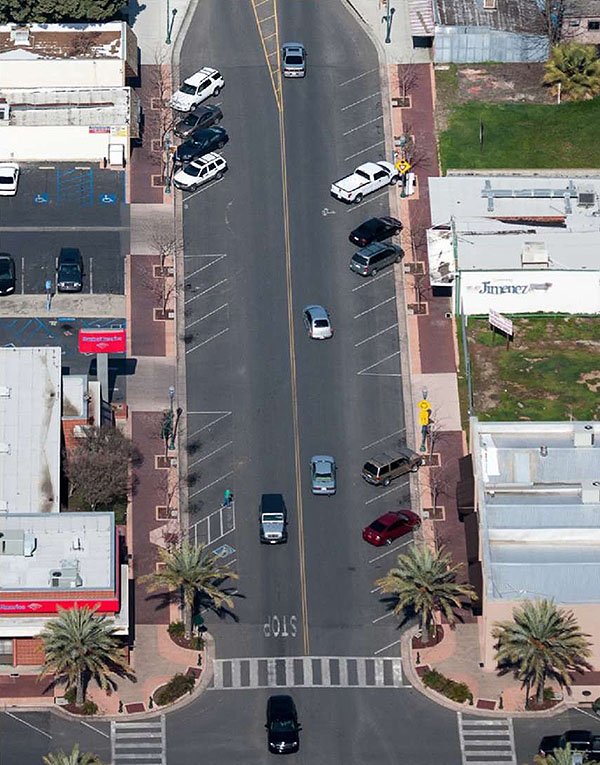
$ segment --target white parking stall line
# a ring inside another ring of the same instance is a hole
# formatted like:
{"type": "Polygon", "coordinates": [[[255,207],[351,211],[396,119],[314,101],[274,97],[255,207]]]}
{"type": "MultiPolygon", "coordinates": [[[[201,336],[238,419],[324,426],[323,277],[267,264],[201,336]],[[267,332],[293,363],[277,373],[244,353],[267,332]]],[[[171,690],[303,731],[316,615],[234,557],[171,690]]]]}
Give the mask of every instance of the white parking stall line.
{"type": "Polygon", "coordinates": [[[215,314],[224,308],[229,306],[227,302],[218,308],[201,317],[186,325],[186,329],[188,329],[204,320],[215,314]]]}
{"type": "Polygon", "coordinates": [[[393,296],[361,312],[353,317],[355,319],[359,318],[374,310],[390,302],[395,300],[395,296],[393,296]]]}
{"type": "Polygon", "coordinates": [[[360,129],[380,120],[383,119],[383,115],[379,115],[379,116],[353,128],[343,133],[344,137],[349,135],[359,130],[360,129]]]}
{"type": "Polygon", "coordinates": [[[370,99],[381,95],[381,91],[378,91],[370,95],[348,105],[342,108],[340,111],[343,112],[366,101],[370,99]]]}
{"type": "Polygon", "coordinates": [[[394,614],[393,610],[382,616],[375,618],[377,619],[372,620],[372,624],[375,624],[394,615],[394,614]]]}
{"type": "Polygon", "coordinates": [[[220,421],[230,416],[231,416],[232,412],[188,412],[188,416],[192,415],[207,414],[217,414],[221,415],[216,419],[205,425],[192,433],[188,437],[188,442],[194,437],[205,430],[216,424],[220,421]]]}
{"type": "Polygon", "coordinates": [[[232,470],[221,476],[202,488],[191,494],[190,494],[188,499],[192,499],[194,497],[210,488],[219,482],[224,480],[230,476],[235,472],[232,470]]]}
{"type": "Polygon", "coordinates": [[[411,544],[412,540],[407,541],[394,547],[390,547],[386,552],[379,555],[370,560],[369,559],[369,564],[373,563],[392,553],[409,544],[411,544]]]}
{"type": "Polygon", "coordinates": [[[185,300],[185,305],[208,293],[217,287],[227,282],[228,280],[226,277],[218,282],[192,297],[185,300]]]}
{"type": "Polygon", "coordinates": [[[187,203],[189,200],[197,195],[206,191],[214,185],[222,182],[225,178],[221,178],[210,182],[206,185],[199,189],[194,192],[189,193],[184,199],[184,209],[187,209],[187,203]]]}
{"type": "Polygon", "coordinates": [[[348,156],[349,157],[344,158],[344,161],[348,161],[380,145],[384,144],[384,140],[381,140],[353,154],[348,156]]]}
{"type": "Polygon", "coordinates": [[[4,714],[17,721],[21,723],[25,726],[31,729],[52,740],[52,735],[24,720],[12,713],[7,710],[4,710],[4,714]]]}
{"type": "Polygon", "coordinates": [[[365,505],[368,505],[383,498],[393,492],[409,484],[408,480],[402,483],[385,492],[380,493],[375,497],[365,502],[365,505]]]}
{"type": "Polygon", "coordinates": [[[373,594],[381,590],[382,588],[381,584],[380,586],[373,588],[375,589],[370,590],[370,594],[373,594]]]}
{"type": "Polygon", "coordinates": [[[214,265],[227,256],[224,254],[216,256],[213,256],[215,259],[209,263],[197,269],[189,274],[185,275],[186,280],[187,279],[191,278],[206,269],[214,265]]]}
{"type": "MultiPolygon", "coordinates": [[[[370,196],[359,204],[355,204],[348,207],[350,208],[345,212],[349,213],[354,211],[360,208],[365,205],[370,203],[380,198],[385,195],[389,194],[387,189],[379,194],[372,196],[370,196]]],[[[370,280],[373,281],[373,279],[370,280]]]]}
{"type": "Polygon", "coordinates": [[[370,376],[398,377],[402,377],[402,372],[394,373],[395,372],[387,373],[383,373],[373,372],[369,371],[393,357],[401,355],[399,351],[389,355],[369,366],[357,372],[357,375],[370,376]]]}
{"type": "Polygon", "coordinates": [[[190,353],[202,347],[208,343],[229,331],[229,328],[225,328],[219,332],[202,342],[191,348],[186,350],[186,354],[190,353]]]}
{"type": "Polygon", "coordinates": [[[208,454],[193,462],[188,465],[188,468],[191,468],[208,458],[216,454],[226,448],[233,443],[233,440],[230,440],[208,454]]]}
{"type": "Polygon", "coordinates": [[[374,655],[378,655],[383,652],[387,650],[400,643],[401,643],[401,640],[397,640],[381,648],[376,651],[374,651],[374,655]]]}
{"type": "Polygon", "coordinates": [[[397,323],[396,323],[370,336],[355,344],[355,347],[358,347],[368,342],[390,330],[398,327],[397,323]]]}
{"type": "Polygon", "coordinates": [[[25,259],[23,256],[21,259],[21,294],[24,294],[25,288],[25,259]]]}
{"type": "Polygon", "coordinates": [[[82,725],[94,731],[100,735],[106,738],[110,738],[110,735],[96,728],[88,723],[81,721],[79,721],[81,725],[82,725]]]}
{"type": "Polygon", "coordinates": [[[351,78],[339,84],[338,86],[341,87],[356,81],[368,75],[378,71],[378,69],[374,68],[354,77],[351,78]]]}
{"type": "Polygon", "coordinates": [[[184,259],[199,258],[219,258],[226,257],[226,254],[220,253],[201,253],[203,254],[184,255],[184,259]]]}
{"type": "Polygon", "coordinates": [[[93,294],[93,257],[90,257],[89,262],[89,276],[90,290],[90,294],[93,294]]]}
{"type": "Polygon", "coordinates": [[[374,277],[371,277],[365,280],[364,283],[360,284],[352,289],[352,292],[355,292],[366,287],[379,280],[394,274],[394,269],[389,269],[380,274],[374,277]]]}
{"type": "Polygon", "coordinates": [[[361,448],[363,450],[367,450],[376,445],[394,436],[405,432],[407,428],[403,428],[399,430],[391,433],[361,448]]]}

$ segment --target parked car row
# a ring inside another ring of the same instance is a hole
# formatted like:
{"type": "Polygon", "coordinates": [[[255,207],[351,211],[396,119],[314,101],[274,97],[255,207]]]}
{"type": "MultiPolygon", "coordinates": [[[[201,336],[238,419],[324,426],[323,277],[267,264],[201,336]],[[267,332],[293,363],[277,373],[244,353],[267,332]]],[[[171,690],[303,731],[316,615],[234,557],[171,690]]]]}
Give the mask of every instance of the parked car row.
{"type": "MultiPolygon", "coordinates": [[[[62,248],[55,262],[56,276],[56,288],[58,292],[80,292],[83,288],[83,260],[79,249],[73,248],[62,248]]],[[[8,253],[0,253],[0,295],[4,296],[14,294],[16,287],[16,271],[14,259],[8,253]]]]}

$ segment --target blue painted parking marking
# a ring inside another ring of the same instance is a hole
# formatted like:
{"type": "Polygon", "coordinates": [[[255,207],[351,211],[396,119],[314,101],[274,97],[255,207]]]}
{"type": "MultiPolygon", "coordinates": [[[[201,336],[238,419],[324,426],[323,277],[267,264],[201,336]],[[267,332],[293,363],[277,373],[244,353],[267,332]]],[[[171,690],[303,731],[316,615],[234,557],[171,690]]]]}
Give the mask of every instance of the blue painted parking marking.
{"type": "Polygon", "coordinates": [[[217,548],[213,551],[214,555],[221,558],[227,557],[235,552],[235,548],[233,548],[229,545],[225,544],[217,548]]]}
{"type": "Polygon", "coordinates": [[[105,193],[100,195],[99,200],[101,204],[115,204],[117,200],[116,194],[107,194],[105,193]]]}
{"type": "Polygon", "coordinates": [[[45,193],[38,193],[34,198],[34,203],[39,204],[46,204],[50,202],[49,194],[45,193]]]}
{"type": "Polygon", "coordinates": [[[56,171],[56,190],[58,203],[74,203],[83,206],[89,206],[93,204],[94,198],[94,172],[91,168],[82,170],[73,169],[65,170],[58,168],[56,171]]]}

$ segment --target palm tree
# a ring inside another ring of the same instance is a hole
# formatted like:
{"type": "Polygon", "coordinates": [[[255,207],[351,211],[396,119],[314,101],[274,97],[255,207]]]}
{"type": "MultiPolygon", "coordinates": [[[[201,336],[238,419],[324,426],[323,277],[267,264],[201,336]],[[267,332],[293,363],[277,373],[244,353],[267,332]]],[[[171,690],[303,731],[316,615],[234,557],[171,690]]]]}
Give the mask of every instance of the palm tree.
{"type": "Polygon", "coordinates": [[[150,592],[165,588],[181,591],[184,608],[184,620],[187,639],[191,638],[192,620],[192,612],[197,592],[220,608],[224,602],[231,609],[234,605],[232,598],[220,589],[221,582],[228,578],[237,579],[238,575],[228,567],[219,565],[219,559],[204,545],[193,545],[187,540],[178,545],[167,549],[159,549],[159,554],[163,565],[158,571],[141,577],[140,581],[148,583],[150,592]]]}
{"type": "Polygon", "coordinates": [[[553,46],[550,59],[545,64],[544,84],[552,86],[555,93],[560,83],[561,93],[565,98],[575,100],[589,100],[600,93],[600,63],[595,46],[572,42],[553,46]]]}
{"type": "Polygon", "coordinates": [[[592,668],[586,660],[591,654],[589,636],[581,632],[573,612],[559,608],[549,599],[527,601],[513,610],[513,621],[496,623],[491,633],[496,640],[496,661],[501,669],[511,668],[526,688],[526,703],[531,686],[535,689],[536,701],[541,704],[546,678],[551,678],[568,691],[572,681],[569,673],[592,668]]]}
{"type": "MultiPolygon", "coordinates": [[[[568,743],[565,748],[560,748],[554,749],[553,753],[543,756],[537,754],[534,758],[534,762],[538,765],[573,765],[573,753],[571,749],[571,745],[568,743]]],[[[586,765],[599,765],[596,761],[589,760],[585,760],[586,765]]]]}
{"type": "Polygon", "coordinates": [[[44,765],[100,765],[100,762],[96,756],[90,753],[80,753],[78,744],[75,744],[71,752],[67,753],[61,750],[42,757],[44,765]]]}
{"type": "Polygon", "coordinates": [[[398,568],[393,568],[382,578],[376,581],[384,593],[392,593],[398,598],[393,612],[398,615],[407,607],[411,607],[420,617],[422,636],[430,636],[433,632],[435,614],[440,611],[451,625],[456,621],[455,610],[462,607],[464,599],[476,600],[478,598],[470,584],[460,584],[456,582],[456,576],[461,564],[453,565],[449,554],[445,553],[443,547],[433,552],[428,545],[413,546],[408,553],[398,556],[398,568]]]}
{"type": "Polygon", "coordinates": [[[110,673],[131,676],[131,672],[127,663],[121,653],[121,647],[114,635],[114,625],[103,616],[95,616],[97,606],[91,609],[86,606],[82,608],[59,609],[57,618],[49,622],[39,634],[43,641],[45,655],[42,676],[53,674],[60,680],[66,681],[68,688],[76,687],[76,705],[84,704],[87,681],[92,677],[103,690],[117,686],[109,676],[110,673]]]}

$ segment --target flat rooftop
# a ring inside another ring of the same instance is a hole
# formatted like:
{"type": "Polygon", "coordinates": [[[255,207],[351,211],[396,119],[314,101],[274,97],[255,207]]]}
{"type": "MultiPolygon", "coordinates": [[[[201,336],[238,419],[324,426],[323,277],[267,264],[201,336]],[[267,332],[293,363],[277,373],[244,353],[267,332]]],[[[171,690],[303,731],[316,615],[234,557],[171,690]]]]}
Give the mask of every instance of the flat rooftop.
{"type": "Polygon", "coordinates": [[[125,22],[110,22],[104,23],[34,24],[21,25],[15,24],[0,25],[0,60],[69,59],[91,58],[98,59],[114,58],[119,59],[125,58],[125,22]]]}
{"type": "Polygon", "coordinates": [[[126,87],[100,88],[77,88],[59,87],[55,88],[0,88],[0,100],[4,100],[9,106],[8,126],[121,126],[130,123],[131,106],[131,90],[126,87]]]}
{"type": "Polygon", "coordinates": [[[600,602],[600,422],[535,423],[529,422],[485,423],[472,417],[471,424],[483,567],[487,584],[487,597],[493,599],[512,599],[547,597],[566,604],[600,602]]]}
{"type": "Polygon", "coordinates": [[[0,517],[0,579],[0,592],[17,591],[79,592],[89,590],[112,590],[115,585],[115,522],[113,512],[65,513],[53,514],[18,514],[0,517]]]}
{"type": "Polygon", "coordinates": [[[58,512],[60,495],[61,399],[61,349],[52,347],[37,348],[0,348],[0,513],[43,513],[58,512]]]}
{"type": "Polygon", "coordinates": [[[433,0],[436,12],[436,20],[439,25],[489,28],[517,33],[531,33],[540,34],[544,33],[541,13],[535,4],[528,0],[496,0],[496,7],[492,10],[484,8],[483,3],[472,0],[433,0]]]}

